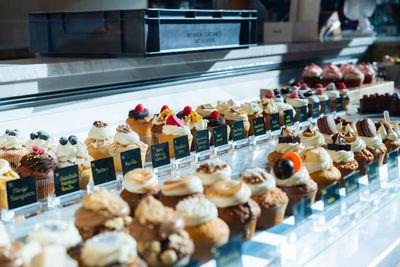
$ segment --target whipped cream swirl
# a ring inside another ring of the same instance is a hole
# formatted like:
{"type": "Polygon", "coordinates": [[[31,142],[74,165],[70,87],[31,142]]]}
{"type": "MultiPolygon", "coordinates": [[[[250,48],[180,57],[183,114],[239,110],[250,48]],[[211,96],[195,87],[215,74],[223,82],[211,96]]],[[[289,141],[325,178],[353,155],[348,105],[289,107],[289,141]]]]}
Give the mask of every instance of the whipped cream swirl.
{"type": "Polygon", "coordinates": [[[203,193],[203,187],[200,178],[194,175],[187,175],[185,176],[172,178],[164,182],[161,188],[162,193],[166,196],[182,196],[189,195],[195,193],[203,193]]]}
{"type": "Polygon", "coordinates": [[[379,135],[377,135],[373,137],[368,137],[360,136],[360,138],[364,141],[367,146],[371,146],[372,148],[376,149],[380,148],[383,144],[382,140],[379,135]]]}
{"type": "Polygon", "coordinates": [[[88,158],[89,156],[86,145],[82,142],[79,141],[76,145],[72,145],[69,141],[66,145],[61,145],[60,143],[57,147],[56,154],[57,160],[61,162],[67,162],[65,161],[75,162],[79,158],[88,158]]]}
{"type": "Polygon", "coordinates": [[[354,160],[354,155],[353,151],[349,151],[341,150],[337,151],[333,150],[327,150],[327,151],[334,162],[349,162],[354,160]]]}
{"type": "Polygon", "coordinates": [[[120,132],[116,132],[116,133],[114,136],[114,141],[122,145],[136,144],[137,143],[140,141],[140,137],[139,136],[136,132],[132,131],[127,132],[129,133],[120,132]]]}
{"type": "Polygon", "coordinates": [[[302,185],[306,184],[310,179],[310,176],[306,168],[303,166],[299,171],[293,174],[290,178],[286,179],[281,179],[277,178],[273,171],[273,169],[272,168],[271,173],[274,177],[276,181],[277,186],[288,187],[302,185]]]}
{"type": "Polygon", "coordinates": [[[101,127],[97,127],[94,125],[93,125],[90,130],[88,134],[88,138],[90,138],[98,140],[104,140],[112,138],[112,131],[110,126],[101,127]]]}
{"type": "Polygon", "coordinates": [[[304,144],[300,143],[278,143],[275,147],[274,151],[275,151],[282,154],[289,152],[294,152],[299,153],[304,150],[305,146],[304,144]]]}
{"type": "Polygon", "coordinates": [[[173,125],[164,125],[162,129],[162,133],[166,135],[173,135],[177,136],[182,135],[186,135],[190,134],[190,129],[186,126],[181,127],[173,125]]]}

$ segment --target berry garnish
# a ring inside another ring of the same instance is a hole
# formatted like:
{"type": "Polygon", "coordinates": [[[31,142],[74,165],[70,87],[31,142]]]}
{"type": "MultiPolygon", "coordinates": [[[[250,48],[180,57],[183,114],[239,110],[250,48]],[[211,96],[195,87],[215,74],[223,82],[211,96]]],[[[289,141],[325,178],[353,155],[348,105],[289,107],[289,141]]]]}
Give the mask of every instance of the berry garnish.
{"type": "Polygon", "coordinates": [[[220,117],[220,113],[218,111],[214,111],[210,114],[210,118],[213,119],[218,119],[220,117]]]}
{"type": "Polygon", "coordinates": [[[323,87],[324,86],[320,83],[318,83],[315,85],[315,89],[322,89],[323,87]]]}
{"type": "Polygon", "coordinates": [[[321,89],[317,89],[316,91],[316,95],[323,95],[323,90],[321,89]]]}
{"type": "Polygon", "coordinates": [[[289,178],[295,174],[295,170],[293,162],[289,159],[281,158],[277,160],[276,160],[273,166],[273,172],[278,179],[287,179],[289,178]]]}
{"type": "Polygon", "coordinates": [[[36,155],[38,155],[40,151],[40,147],[38,146],[32,146],[31,149],[31,154],[36,155]]]}
{"type": "Polygon", "coordinates": [[[297,80],[294,84],[294,86],[299,87],[301,86],[301,83],[298,81],[297,80]]]}
{"type": "Polygon", "coordinates": [[[47,140],[49,139],[49,134],[43,131],[39,131],[38,134],[38,138],[46,141],[47,140]]]}
{"type": "Polygon", "coordinates": [[[168,109],[170,108],[166,105],[162,106],[160,113],[161,112],[162,112],[167,109],[168,109]]]}
{"type": "Polygon", "coordinates": [[[301,169],[302,164],[300,156],[297,153],[293,152],[287,152],[281,157],[284,159],[288,159],[292,161],[294,166],[294,171],[297,172],[301,169]]]}
{"type": "Polygon", "coordinates": [[[68,138],[68,140],[72,145],[76,145],[78,142],[78,138],[76,136],[72,135],[68,138]]]}
{"type": "Polygon", "coordinates": [[[300,90],[307,90],[308,88],[307,84],[303,84],[300,86],[300,90]]]}
{"type": "Polygon", "coordinates": [[[17,132],[14,130],[11,131],[7,134],[10,136],[17,136],[17,132]]]}
{"type": "Polygon", "coordinates": [[[183,110],[183,114],[184,116],[188,116],[192,111],[192,108],[189,106],[185,106],[185,108],[183,110]]]}
{"type": "Polygon", "coordinates": [[[66,145],[68,143],[68,139],[66,137],[62,137],[59,139],[59,143],[62,145],[66,145]]]}
{"type": "Polygon", "coordinates": [[[299,95],[297,91],[293,91],[290,96],[290,98],[299,98],[299,95]]]}
{"type": "Polygon", "coordinates": [[[338,89],[341,90],[346,89],[347,88],[344,82],[340,82],[338,86],[338,89]]]}
{"type": "Polygon", "coordinates": [[[143,112],[144,110],[144,108],[142,104],[138,104],[135,108],[134,110],[138,112],[143,112]]]}
{"type": "Polygon", "coordinates": [[[45,150],[41,147],[39,147],[39,155],[44,155],[45,154],[45,150]]]}
{"type": "Polygon", "coordinates": [[[274,98],[275,96],[274,91],[272,90],[267,90],[265,94],[265,98],[274,98]]]}
{"type": "Polygon", "coordinates": [[[30,135],[30,139],[33,140],[37,139],[39,137],[38,133],[32,132],[30,135]]]}
{"type": "Polygon", "coordinates": [[[6,129],[5,132],[7,134],[8,134],[12,131],[10,129],[6,129]]]}
{"type": "Polygon", "coordinates": [[[168,117],[166,121],[166,125],[172,125],[180,127],[183,127],[183,125],[182,121],[173,114],[168,117]]]}

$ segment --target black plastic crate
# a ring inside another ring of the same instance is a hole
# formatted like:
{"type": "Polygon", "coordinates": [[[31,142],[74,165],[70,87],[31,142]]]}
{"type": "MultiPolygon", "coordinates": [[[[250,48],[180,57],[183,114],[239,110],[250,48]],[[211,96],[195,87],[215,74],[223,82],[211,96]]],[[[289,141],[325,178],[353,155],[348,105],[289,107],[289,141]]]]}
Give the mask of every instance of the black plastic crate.
{"type": "Polygon", "coordinates": [[[141,9],[143,10],[128,10],[73,12],[48,12],[31,13],[29,17],[30,39],[30,48],[32,52],[44,55],[61,56],[109,56],[132,55],[145,55],[203,50],[246,47],[256,44],[256,35],[257,11],[249,10],[234,11],[226,10],[141,9]]]}

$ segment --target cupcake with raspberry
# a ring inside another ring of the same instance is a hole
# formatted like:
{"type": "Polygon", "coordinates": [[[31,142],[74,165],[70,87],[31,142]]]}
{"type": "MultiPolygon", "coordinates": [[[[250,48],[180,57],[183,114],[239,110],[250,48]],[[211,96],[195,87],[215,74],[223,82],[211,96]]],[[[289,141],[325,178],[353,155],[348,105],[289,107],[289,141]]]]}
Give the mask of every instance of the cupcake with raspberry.
{"type": "Polygon", "coordinates": [[[249,136],[255,135],[254,134],[253,118],[263,117],[263,109],[259,103],[255,102],[248,102],[243,104],[239,107],[246,113],[247,113],[248,119],[249,124],[250,122],[249,134],[248,132],[249,136]]]}
{"type": "Polygon", "coordinates": [[[169,109],[168,105],[164,105],[161,109],[160,113],[159,114],[155,114],[152,120],[151,135],[152,140],[151,141],[151,145],[159,144],[159,137],[162,133],[163,126],[164,126],[168,117],[173,114],[173,111],[169,109]]]}
{"type": "MultiPolygon", "coordinates": [[[[208,129],[208,120],[205,119],[195,111],[192,111],[192,110],[190,106],[186,106],[183,110],[177,113],[176,116],[183,121],[183,124],[189,128],[191,132],[191,133],[194,137],[195,132],[208,129]]],[[[192,146],[191,149],[194,150],[195,148],[194,142],[192,142],[192,146]]],[[[210,136],[211,138],[211,133],[210,136]]]]}
{"type": "Polygon", "coordinates": [[[365,75],[364,77],[364,75],[361,71],[354,66],[351,66],[353,67],[347,69],[344,74],[343,76],[344,82],[345,83],[347,87],[361,87],[363,83],[365,75]]]}
{"type": "Polygon", "coordinates": [[[204,119],[208,121],[207,126],[211,134],[211,138],[210,143],[211,147],[214,143],[213,132],[213,128],[226,125],[227,129],[227,139],[229,139],[230,132],[230,128],[226,123],[226,121],[222,115],[216,110],[215,110],[208,116],[204,117],[204,119]]]}
{"type": "Polygon", "coordinates": [[[89,153],[95,160],[108,157],[110,156],[110,148],[113,141],[112,133],[112,129],[107,123],[100,121],[95,121],[92,126],[88,134],[88,138],[85,140],[85,144],[87,147],[89,153]]]}
{"type": "Polygon", "coordinates": [[[322,81],[325,86],[332,82],[335,83],[337,83],[341,81],[343,77],[342,73],[341,72],[337,66],[331,63],[330,63],[323,67],[322,77],[323,75],[322,81]]]}
{"type": "Polygon", "coordinates": [[[126,120],[126,124],[130,126],[130,128],[140,136],[140,140],[146,144],[151,146],[151,137],[152,119],[149,115],[149,110],[145,108],[144,108],[142,104],[138,104],[134,109],[129,111],[128,117],[126,120]]]}
{"type": "Polygon", "coordinates": [[[22,137],[17,129],[12,130],[8,129],[4,133],[0,138],[0,158],[7,160],[12,168],[15,169],[20,165],[20,161],[22,157],[26,155],[29,152],[27,151],[24,138],[22,137]]]}
{"type": "Polygon", "coordinates": [[[315,94],[320,102],[320,108],[322,113],[323,111],[323,109],[324,101],[329,100],[329,98],[327,94],[325,94],[324,90],[320,88],[318,88],[315,92],[315,94]]]}
{"type": "Polygon", "coordinates": [[[305,67],[302,73],[302,81],[310,86],[314,86],[313,85],[320,82],[322,73],[322,69],[317,65],[313,63],[312,64],[305,67]]]}
{"type": "Polygon", "coordinates": [[[276,88],[274,89],[266,89],[264,96],[263,95],[262,100],[269,99],[273,100],[275,102],[284,102],[284,98],[283,98],[279,89],[280,88],[276,88]]]}
{"type": "Polygon", "coordinates": [[[364,79],[363,83],[368,84],[369,84],[373,83],[375,79],[376,73],[372,65],[364,63],[362,63],[357,65],[358,70],[360,70],[364,75],[364,79]]]}
{"type": "Polygon", "coordinates": [[[349,94],[349,90],[347,88],[345,83],[343,82],[342,82],[338,84],[339,94],[342,99],[342,107],[344,111],[347,111],[349,106],[350,100],[349,94]]]}
{"type": "Polygon", "coordinates": [[[307,106],[308,105],[308,101],[305,97],[300,94],[299,94],[297,90],[294,90],[289,97],[290,98],[286,98],[286,102],[291,105],[292,105],[296,112],[296,117],[295,115],[294,119],[296,122],[298,119],[298,109],[303,106],[307,106]]]}
{"type": "Polygon", "coordinates": [[[41,130],[37,132],[32,132],[29,139],[26,143],[26,146],[29,151],[32,146],[37,146],[41,147],[50,155],[54,158],[55,158],[56,149],[56,145],[53,138],[47,133],[41,130]]]}

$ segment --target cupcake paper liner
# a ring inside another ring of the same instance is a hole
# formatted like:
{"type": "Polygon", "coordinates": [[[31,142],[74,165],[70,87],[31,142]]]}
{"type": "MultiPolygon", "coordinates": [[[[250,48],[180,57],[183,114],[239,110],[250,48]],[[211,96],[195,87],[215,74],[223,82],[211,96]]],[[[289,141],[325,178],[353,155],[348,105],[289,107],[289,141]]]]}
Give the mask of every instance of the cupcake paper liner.
{"type": "Polygon", "coordinates": [[[40,199],[46,198],[47,197],[53,195],[55,191],[54,182],[54,177],[47,177],[49,178],[41,179],[36,179],[37,194],[37,198],[40,199]]]}
{"type": "Polygon", "coordinates": [[[256,225],[257,229],[267,229],[282,222],[283,221],[287,204],[281,204],[281,205],[265,208],[267,207],[261,207],[261,214],[259,218],[257,219],[257,223],[256,225]]]}

